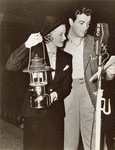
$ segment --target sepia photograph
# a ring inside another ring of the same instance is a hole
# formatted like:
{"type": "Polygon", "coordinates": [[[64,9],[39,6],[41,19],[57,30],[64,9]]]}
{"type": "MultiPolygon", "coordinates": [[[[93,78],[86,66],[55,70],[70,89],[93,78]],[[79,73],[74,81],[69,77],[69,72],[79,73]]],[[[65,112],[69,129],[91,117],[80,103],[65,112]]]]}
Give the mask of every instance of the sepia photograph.
{"type": "Polygon", "coordinates": [[[1,0],[0,3],[0,150],[115,150],[115,0],[1,0]]]}

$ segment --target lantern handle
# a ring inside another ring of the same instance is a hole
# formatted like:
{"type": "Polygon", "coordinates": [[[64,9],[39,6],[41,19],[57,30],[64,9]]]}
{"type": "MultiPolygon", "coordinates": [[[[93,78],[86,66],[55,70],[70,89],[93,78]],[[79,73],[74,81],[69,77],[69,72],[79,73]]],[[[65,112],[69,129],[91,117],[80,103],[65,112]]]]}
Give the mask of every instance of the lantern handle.
{"type": "Polygon", "coordinates": [[[42,41],[43,51],[43,55],[45,61],[45,47],[43,42],[42,41]]]}
{"type": "Polygon", "coordinates": [[[29,49],[29,56],[28,69],[28,74],[29,72],[30,65],[31,57],[31,46],[29,49]]]}

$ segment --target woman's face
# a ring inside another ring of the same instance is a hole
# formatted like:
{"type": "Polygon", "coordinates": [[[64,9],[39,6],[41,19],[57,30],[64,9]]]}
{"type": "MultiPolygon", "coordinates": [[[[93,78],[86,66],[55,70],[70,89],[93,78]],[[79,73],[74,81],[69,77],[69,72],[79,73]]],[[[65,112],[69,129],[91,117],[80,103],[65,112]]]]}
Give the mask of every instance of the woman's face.
{"type": "Polygon", "coordinates": [[[52,42],[51,40],[52,44],[53,44],[58,47],[62,47],[64,42],[66,38],[66,36],[65,38],[66,28],[64,24],[61,25],[51,32],[52,42]]]}

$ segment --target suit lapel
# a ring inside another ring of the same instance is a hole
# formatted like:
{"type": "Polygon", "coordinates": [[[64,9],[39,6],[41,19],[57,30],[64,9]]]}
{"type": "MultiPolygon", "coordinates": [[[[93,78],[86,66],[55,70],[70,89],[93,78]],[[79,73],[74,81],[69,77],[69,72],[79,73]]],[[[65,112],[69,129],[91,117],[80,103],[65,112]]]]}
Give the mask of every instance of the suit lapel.
{"type": "Polygon", "coordinates": [[[47,66],[50,66],[50,63],[48,54],[47,49],[45,44],[44,43],[45,51],[45,59],[47,66]]]}
{"type": "Polygon", "coordinates": [[[62,49],[61,51],[58,47],[57,51],[56,64],[55,76],[53,82],[57,82],[59,77],[60,77],[60,73],[61,74],[65,64],[64,61],[65,61],[64,58],[62,51],[62,49]]]}
{"type": "Polygon", "coordinates": [[[88,36],[84,38],[84,46],[83,50],[84,50],[83,54],[84,66],[84,73],[86,69],[89,61],[90,61],[91,57],[90,56],[92,49],[90,42],[91,44],[91,38],[90,40],[89,36],[88,36]]]}

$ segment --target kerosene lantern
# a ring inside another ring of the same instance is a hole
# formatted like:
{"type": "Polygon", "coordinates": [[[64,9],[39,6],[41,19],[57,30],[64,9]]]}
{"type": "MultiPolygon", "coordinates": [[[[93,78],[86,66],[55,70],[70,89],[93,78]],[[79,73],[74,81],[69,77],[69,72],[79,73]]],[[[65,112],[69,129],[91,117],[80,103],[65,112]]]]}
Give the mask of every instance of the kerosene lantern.
{"type": "Polygon", "coordinates": [[[50,105],[50,97],[47,93],[46,95],[45,87],[48,83],[47,78],[47,71],[51,71],[52,70],[49,65],[48,67],[47,64],[46,66],[45,60],[44,58],[40,58],[36,53],[34,58],[30,60],[30,64],[27,69],[26,67],[23,71],[24,72],[28,72],[30,75],[30,85],[32,88],[28,90],[32,93],[30,97],[30,107],[33,108],[37,109],[48,108],[50,105]]]}

